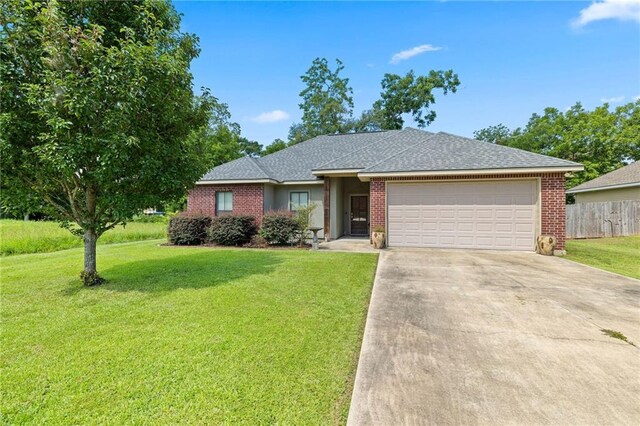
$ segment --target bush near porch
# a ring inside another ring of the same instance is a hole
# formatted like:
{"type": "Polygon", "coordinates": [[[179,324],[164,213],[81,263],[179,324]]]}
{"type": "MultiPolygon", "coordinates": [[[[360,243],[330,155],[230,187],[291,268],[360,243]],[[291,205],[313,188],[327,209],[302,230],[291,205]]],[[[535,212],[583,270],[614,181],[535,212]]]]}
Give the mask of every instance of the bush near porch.
{"type": "MultiPolygon", "coordinates": [[[[286,245],[301,241],[307,232],[308,221],[301,215],[309,215],[313,206],[309,208],[299,211],[297,216],[294,212],[286,211],[274,211],[266,213],[263,217],[260,226],[257,225],[254,217],[246,215],[237,215],[233,214],[215,217],[197,214],[183,213],[173,217],[170,221],[168,230],[169,242],[175,245],[199,245],[211,243],[226,246],[239,246],[248,245],[253,246],[254,237],[257,233],[267,245],[286,245]]],[[[256,248],[262,244],[255,244],[256,248]]]]}

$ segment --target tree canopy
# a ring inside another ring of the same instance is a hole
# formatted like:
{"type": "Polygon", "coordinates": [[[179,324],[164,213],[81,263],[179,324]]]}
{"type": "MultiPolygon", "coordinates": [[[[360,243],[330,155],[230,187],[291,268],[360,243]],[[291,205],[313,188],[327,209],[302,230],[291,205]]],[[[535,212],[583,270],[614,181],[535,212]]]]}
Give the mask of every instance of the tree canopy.
{"type": "Polygon", "coordinates": [[[430,70],[427,75],[418,75],[412,70],[403,76],[387,73],[381,81],[382,90],[378,99],[357,118],[353,118],[353,91],[349,84],[349,79],[339,76],[345,67],[340,60],[336,60],[337,66],[335,70],[331,70],[325,58],[316,58],[311,67],[301,78],[306,87],[300,94],[303,102],[299,105],[303,112],[301,123],[294,123],[289,130],[289,143],[294,144],[318,135],[327,134],[367,131],[401,129],[404,124],[404,116],[410,115],[420,128],[427,127],[436,117],[436,113],[431,107],[435,102],[435,90],[440,89],[445,95],[450,92],[455,93],[460,84],[459,76],[451,70],[443,71],[430,70]]]}
{"type": "Polygon", "coordinates": [[[347,131],[345,125],[352,115],[353,107],[352,89],[349,85],[349,78],[341,78],[340,74],[344,67],[343,63],[337,58],[335,71],[331,69],[326,58],[315,58],[311,66],[301,78],[306,87],[299,94],[303,101],[298,105],[303,112],[302,121],[299,125],[293,125],[288,138],[295,143],[319,135],[347,131]]]}
{"type": "Polygon", "coordinates": [[[134,214],[146,207],[163,204],[184,194],[212,165],[214,154],[206,138],[201,137],[212,118],[217,102],[205,88],[199,97],[194,94],[189,66],[199,53],[197,36],[180,32],[180,17],[168,1],[74,2],[7,0],[0,7],[0,100],[3,107],[0,116],[0,153],[3,159],[2,186],[16,193],[30,194],[46,205],[47,213],[73,232],[83,236],[85,243],[84,284],[101,282],[96,270],[95,242],[103,232],[127,221],[134,214]]]}
{"type": "Polygon", "coordinates": [[[579,102],[564,112],[552,107],[546,108],[542,115],[534,113],[524,128],[509,129],[503,125],[492,126],[473,132],[477,139],[578,162],[585,166],[585,170],[570,177],[567,182],[568,188],[612,171],[631,161],[640,161],[640,100],[610,110],[608,103],[600,106],[591,111],[586,110],[579,102]]]}

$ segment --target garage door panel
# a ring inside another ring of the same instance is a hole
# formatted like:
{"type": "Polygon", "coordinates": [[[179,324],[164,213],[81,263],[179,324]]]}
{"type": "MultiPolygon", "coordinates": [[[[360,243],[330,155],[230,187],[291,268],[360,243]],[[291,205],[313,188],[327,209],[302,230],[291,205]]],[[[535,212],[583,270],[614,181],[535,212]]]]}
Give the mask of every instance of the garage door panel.
{"type": "Polygon", "coordinates": [[[389,246],[468,248],[502,249],[517,250],[533,250],[538,212],[537,182],[533,180],[522,181],[483,181],[416,183],[407,184],[399,183],[389,183],[387,187],[389,239],[389,246]]]}

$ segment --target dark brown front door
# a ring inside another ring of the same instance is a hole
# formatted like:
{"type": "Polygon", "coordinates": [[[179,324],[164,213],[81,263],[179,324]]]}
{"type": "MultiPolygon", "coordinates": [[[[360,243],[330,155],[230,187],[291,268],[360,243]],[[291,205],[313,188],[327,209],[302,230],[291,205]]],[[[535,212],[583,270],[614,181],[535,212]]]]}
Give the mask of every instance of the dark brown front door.
{"type": "Polygon", "coordinates": [[[350,225],[351,235],[368,235],[368,196],[351,196],[350,217],[350,225]]]}

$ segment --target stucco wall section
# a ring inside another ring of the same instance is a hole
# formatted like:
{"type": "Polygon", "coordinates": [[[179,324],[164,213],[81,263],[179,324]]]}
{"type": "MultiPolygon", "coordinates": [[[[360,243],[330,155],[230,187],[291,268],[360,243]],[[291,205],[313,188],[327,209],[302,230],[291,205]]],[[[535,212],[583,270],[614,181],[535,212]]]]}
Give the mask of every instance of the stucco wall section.
{"type": "MultiPolygon", "coordinates": [[[[274,197],[272,207],[270,210],[289,210],[289,196],[290,192],[299,192],[304,191],[309,193],[309,199],[310,203],[314,203],[316,206],[311,215],[311,226],[316,227],[323,227],[323,200],[324,194],[323,189],[323,185],[319,184],[313,184],[311,185],[278,185],[274,186],[274,197]]],[[[319,237],[324,238],[324,232],[318,232],[319,237]]]]}

